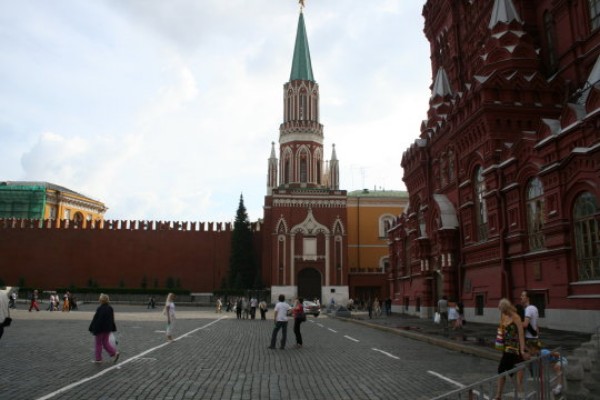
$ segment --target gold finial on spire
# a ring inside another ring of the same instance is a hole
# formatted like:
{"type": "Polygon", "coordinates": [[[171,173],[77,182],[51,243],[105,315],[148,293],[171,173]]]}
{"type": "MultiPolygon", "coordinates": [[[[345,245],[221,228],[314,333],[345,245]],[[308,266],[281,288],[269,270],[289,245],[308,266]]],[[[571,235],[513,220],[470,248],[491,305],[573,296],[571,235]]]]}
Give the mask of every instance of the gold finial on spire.
{"type": "Polygon", "coordinates": [[[305,0],[298,0],[300,7],[301,12],[302,10],[305,6],[305,0]]]}

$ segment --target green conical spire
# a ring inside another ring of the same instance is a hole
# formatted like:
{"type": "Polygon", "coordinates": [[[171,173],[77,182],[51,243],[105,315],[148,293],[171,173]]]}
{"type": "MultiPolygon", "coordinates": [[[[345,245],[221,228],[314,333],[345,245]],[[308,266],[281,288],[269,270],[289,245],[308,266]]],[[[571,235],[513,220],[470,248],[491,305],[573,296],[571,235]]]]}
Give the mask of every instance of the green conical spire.
{"type": "Polygon", "coordinates": [[[301,11],[299,18],[293,58],[292,67],[290,78],[290,81],[297,80],[302,80],[315,81],[313,75],[310,54],[304,19],[301,11]]]}

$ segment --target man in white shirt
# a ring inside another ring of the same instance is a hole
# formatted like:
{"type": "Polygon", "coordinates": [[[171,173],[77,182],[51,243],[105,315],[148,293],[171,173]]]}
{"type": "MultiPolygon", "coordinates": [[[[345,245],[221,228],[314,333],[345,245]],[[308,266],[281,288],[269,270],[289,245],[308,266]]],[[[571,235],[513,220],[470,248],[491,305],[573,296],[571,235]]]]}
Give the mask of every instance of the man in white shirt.
{"type": "Polygon", "coordinates": [[[539,337],[538,323],[539,313],[537,307],[531,304],[530,303],[529,295],[527,291],[523,291],[521,294],[521,303],[524,308],[524,312],[525,316],[523,323],[523,327],[525,334],[525,341],[537,341],[539,337]]]}
{"type": "Polygon", "coordinates": [[[287,329],[288,319],[287,315],[289,310],[291,309],[290,305],[285,302],[285,296],[281,293],[278,298],[279,302],[275,305],[274,312],[274,319],[275,325],[272,334],[271,343],[268,349],[276,349],[276,344],[277,336],[280,329],[282,330],[282,337],[280,347],[281,350],[285,349],[285,347],[287,336],[287,329]]]}

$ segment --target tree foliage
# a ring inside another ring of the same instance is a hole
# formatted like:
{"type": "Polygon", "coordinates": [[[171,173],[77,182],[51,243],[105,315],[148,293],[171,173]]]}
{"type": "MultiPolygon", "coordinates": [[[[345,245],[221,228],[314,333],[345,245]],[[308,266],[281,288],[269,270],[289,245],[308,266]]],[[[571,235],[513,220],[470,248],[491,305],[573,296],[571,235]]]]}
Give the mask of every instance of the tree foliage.
{"type": "Polygon", "coordinates": [[[245,289],[254,288],[261,284],[259,271],[255,257],[253,247],[253,235],[245,204],[244,206],[243,195],[240,195],[239,204],[234,224],[231,241],[231,250],[229,262],[229,274],[227,283],[230,289],[245,289]]]}

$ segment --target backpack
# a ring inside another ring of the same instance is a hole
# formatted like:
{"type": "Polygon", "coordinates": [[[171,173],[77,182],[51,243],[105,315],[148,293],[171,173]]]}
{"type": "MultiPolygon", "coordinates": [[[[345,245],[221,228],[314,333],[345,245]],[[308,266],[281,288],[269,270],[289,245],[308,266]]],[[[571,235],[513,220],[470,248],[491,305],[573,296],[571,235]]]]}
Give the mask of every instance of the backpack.
{"type": "Polygon", "coordinates": [[[296,313],[295,319],[299,321],[300,322],[305,322],[306,320],[306,315],[303,308],[301,308],[301,311],[296,313]]]}

